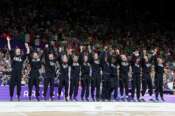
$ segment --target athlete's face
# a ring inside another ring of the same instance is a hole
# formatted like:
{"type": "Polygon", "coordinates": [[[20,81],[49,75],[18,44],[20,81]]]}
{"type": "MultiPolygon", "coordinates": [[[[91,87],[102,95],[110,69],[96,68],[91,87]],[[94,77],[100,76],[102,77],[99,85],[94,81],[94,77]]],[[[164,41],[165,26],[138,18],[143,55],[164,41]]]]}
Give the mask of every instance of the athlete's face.
{"type": "Polygon", "coordinates": [[[105,62],[107,62],[108,61],[108,57],[106,56],[105,58],[105,62]]]}
{"type": "Polygon", "coordinates": [[[64,55],[62,59],[64,63],[67,63],[68,61],[68,59],[66,55],[64,55]]]}
{"type": "Polygon", "coordinates": [[[106,46],[105,45],[104,50],[107,50],[109,48],[106,46]]]}
{"type": "Polygon", "coordinates": [[[158,64],[163,64],[163,60],[161,58],[157,58],[158,64]]]}
{"type": "Polygon", "coordinates": [[[146,63],[147,61],[148,63],[148,57],[144,57],[146,63]]]}
{"type": "Polygon", "coordinates": [[[112,62],[113,64],[117,61],[116,60],[115,58],[112,58],[112,62]]]}
{"type": "Polygon", "coordinates": [[[98,58],[98,54],[96,52],[94,55],[94,59],[97,60],[98,58]]]}
{"type": "Polygon", "coordinates": [[[144,48],[143,53],[145,56],[147,53],[147,52],[144,48]]]}
{"type": "Polygon", "coordinates": [[[49,60],[54,60],[54,55],[53,54],[49,54],[49,60]]]}
{"type": "Polygon", "coordinates": [[[135,56],[139,56],[139,51],[135,51],[134,54],[135,56]]]}
{"type": "Polygon", "coordinates": [[[34,52],[33,54],[33,58],[36,59],[40,58],[39,57],[38,53],[34,52]]]}
{"type": "Polygon", "coordinates": [[[63,49],[61,48],[63,47],[59,47],[59,52],[62,52],[63,49]]]}
{"type": "Polygon", "coordinates": [[[21,50],[18,48],[16,48],[15,53],[17,56],[21,55],[21,50]]]}
{"type": "Polygon", "coordinates": [[[74,62],[77,62],[78,60],[78,56],[74,56],[73,59],[74,62]]]}
{"type": "Polygon", "coordinates": [[[136,60],[137,65],[140,61],[139,57],[137,60],[136,58],[136,60]]]}
{"type": "Polygon", "coordinates": [[[88,56],[84,56],[84,62],[87,62],[88,60],[88,56]]]}
{"type": "Polygon", "coordinates": [[[125,55],[121,55],[122,62],[123,61],[127,61],[127,57],[125,55]]]}
{"type": "Polygon", "coordinates": [[[118,56],[120,53],[119,49],[115,49],[115,52],[118,56]]]}

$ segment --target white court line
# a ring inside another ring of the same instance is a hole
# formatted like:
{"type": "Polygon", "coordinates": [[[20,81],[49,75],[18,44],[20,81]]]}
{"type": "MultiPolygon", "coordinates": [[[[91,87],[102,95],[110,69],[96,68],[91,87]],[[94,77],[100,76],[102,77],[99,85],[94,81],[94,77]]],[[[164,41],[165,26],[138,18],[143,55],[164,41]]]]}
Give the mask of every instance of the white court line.
{"type": "Polygon", "coordinates": [[[171,103],[137,103],[119,102],[0,102],[0,112],[17,112],[15,113],[24,112],[34,112],[53,111],[61,111],[80,112],[112,112],[133,111],[147,111],[170,112],[175,112],[175,104],[171,103]]]}

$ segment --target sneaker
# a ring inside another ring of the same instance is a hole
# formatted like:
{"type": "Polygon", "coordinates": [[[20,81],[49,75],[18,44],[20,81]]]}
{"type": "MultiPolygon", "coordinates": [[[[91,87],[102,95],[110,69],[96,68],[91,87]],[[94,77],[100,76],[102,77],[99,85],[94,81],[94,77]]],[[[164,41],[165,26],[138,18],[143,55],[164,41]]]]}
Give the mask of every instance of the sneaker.
{"type": "Polygon", "coordinates": [[[96,98],[96,101],[99,102],[101,100],[98,98],[96,98]]]}
{"type": "Polygon", "coordinates": [[[145,99],[143,98],[141,98],[140,101],[145,102],[145,99]]]}
{"type": "Polygon", "coordinates": [[[132,102],[136,102],[137,101],[133,98],[132,97],[130,101],[132,102]]]}
{"type": "Polygon", "coordinates": [[[120,99],[121,98],[117,97],[116,96],[115,101],[120,101],[120,99]]]}
{"type": "Polygon", "coordinates": [[[159,98],[157,96],[155,100],[157,102],[159,102],[159,98]]]}
{"type": "Polygon", "coordinates": [[[67,96],[65,99],[66,102],[68,102],[67,96]]]}
{"type": "Polygon", "coordinates": [[[46,102],[47,99],[45,95],[44,99],[46,102]]]}
{"type": "Polygon", "coordinates": [[[163,97],[162,96],[161,99],[164,103],[165,101],[163,97]]]}
{"type": "Polygon", "coordinates": [[[73,101],[72,97],[70,97],[70,101],[73,101]]]}
{"type": "Polygon", "coordinates": [[[20,97],[18,96],[17,100],[18,98],[18,101],[20,101],[20,97]]]}
{"type": "Polygon", "coordinates": [[[58,96],[58,100],[60,100],[60,96],[58,96]]]}
{"type": "Polygon", "coordinates": [[[74,99],[75,101],[79,101],[78,100],[75,96],[74,99]]]}
{"type": "Polygon", "coordinates": [[[31,101],[31,96],[29,96],[29,101],[31,101]]]}
{"type": "Polygon", "coordinates": [[[141,100],[139,99],[136,100],[139,102],[141,102],[141,100]]]}
{"type": "Polygon", "coordinates": [[[39,97],[36,97],[37,101],[40,101],[39,97]]]}
{"type": "Polygon", "coordinates": [[[152,99],[149,99],[149,101],[154,102],[154,99],[150,98],[152,99]]]}
{"type": "Polygon", "coordinates": [[[87,97],[86,100],[87,101],[89,102],[89,99],[87,97]]]}
{"type": "Polygon", "coordinates": [[[13,101],[13,97],[10,97],[10,101],[13,101]]]}

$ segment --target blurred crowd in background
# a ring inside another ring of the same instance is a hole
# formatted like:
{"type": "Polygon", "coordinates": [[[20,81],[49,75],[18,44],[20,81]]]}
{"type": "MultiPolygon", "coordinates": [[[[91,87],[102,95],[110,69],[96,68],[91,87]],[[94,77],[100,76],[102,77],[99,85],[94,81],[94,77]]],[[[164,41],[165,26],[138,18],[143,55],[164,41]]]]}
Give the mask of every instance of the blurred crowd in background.
{"type": "MultiPolygon", "coordinates": [[[[151,54],[155,48],[159,48],[160,54],[166,62],[167,70],[164,75],[165,79],[165,87],[169,85],[167,83],[174,81],[175,59],[175,29],[175,25],[171,24],[158,22],[153,20],[146,22],[145,21],[149,16],[149,12],[145,12],[141,15],[136,15],[138,21],[132,22],[126,21],[128,14],[129,8],[120,13],[121,6],[118,2],[118,11],[115,16],[111,14],[109,15],[103,10],[97,10],[99,15],[96,15],[95,11],[92,12],[93,5],[90,7],[85,7],[87,3],[79,5],[80,2],[70,3],[66,0],[60,5],[50,5],[43,2],[35,2],[28,0],[26,2],[26,4],[22,3],[14,4],[8,0],[9,2],[4,3],[0,10],[0,73],[1,85],[7,85],[10,77],[10,70],[11,72],[9,52],[7,49],[7,43],[6,38],[9,36],[11,39],[13,49],[17,47],[24,49],[24,43],[28,42],[31,48],[37,50],[41,54],[43,53],[43,49],[46,44],[48,44],[53,47],[55,51],[59,51],[61,47],[65,52],[69,49],[73,49],[73,51],[80,52],[80,46],[86,48],[90,45],[93,50],[100,51],[104,50],[105,46],[108,46],[109,51],[115,48],[120,49],[121,52],[125,54],[129,57],[136,50],[143,51],[141,50],[145,49],[151,54]]],[[[27,82],[27,70],[28,68],[27,65],[24,66],[22,83],[25,85],[27,82]]],[[[108,7],[110,11],[114,10],[108,7]]],[[[100,6],[99,8],[104,6],[100,6]]]]}

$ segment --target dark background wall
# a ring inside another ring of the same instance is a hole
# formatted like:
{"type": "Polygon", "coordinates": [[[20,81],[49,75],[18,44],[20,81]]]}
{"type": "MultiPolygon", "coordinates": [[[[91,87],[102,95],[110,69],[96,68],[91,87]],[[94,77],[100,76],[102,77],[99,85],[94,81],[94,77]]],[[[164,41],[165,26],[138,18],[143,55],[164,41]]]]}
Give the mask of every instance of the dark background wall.
{"type": "Polygon", "coordinates": [[[41,6],[45,5],[48,7],[53,7],[58,8],[63,10],[72,11],[82,9],[84,10],[78,12],[86,13],[84,12],[89,13],[92,15],[99,16],[104,18],[107,17],[115,20],[116,18],[120,17],[127,22],[130,22],[137,21],[138,18],[142,18],[143,20],[150,21],[154,20],[161,21],[174,21],[175,17],[174,16],[175,7],[174,6],[173,0],[124,0],[1,0],[0,5],[1,5],[1,9],[7,7],[17,7],[21,5],[29,4],[33,4],[37,6],[41,5],[41,6]]]}

